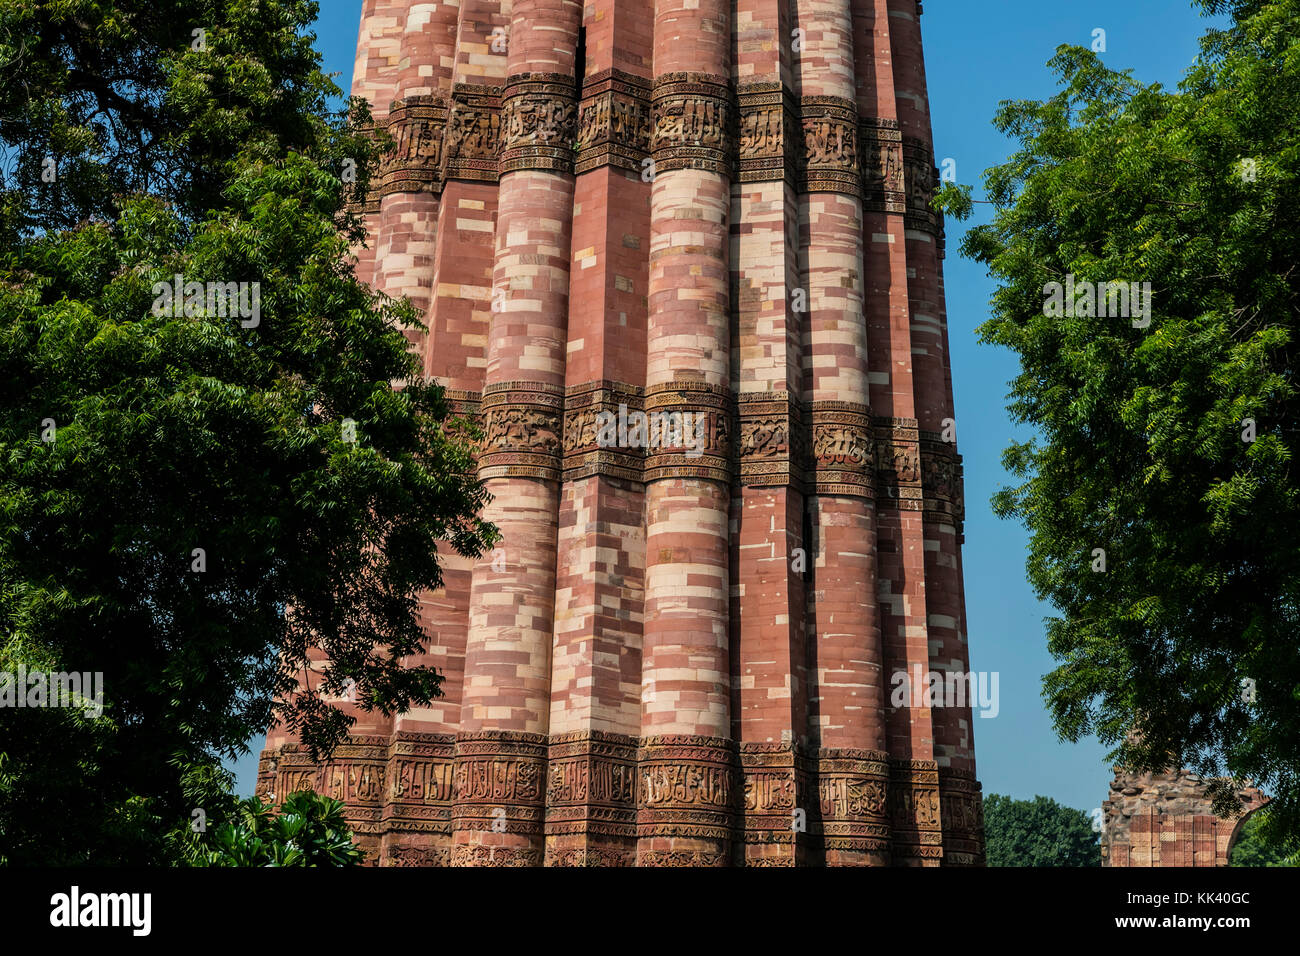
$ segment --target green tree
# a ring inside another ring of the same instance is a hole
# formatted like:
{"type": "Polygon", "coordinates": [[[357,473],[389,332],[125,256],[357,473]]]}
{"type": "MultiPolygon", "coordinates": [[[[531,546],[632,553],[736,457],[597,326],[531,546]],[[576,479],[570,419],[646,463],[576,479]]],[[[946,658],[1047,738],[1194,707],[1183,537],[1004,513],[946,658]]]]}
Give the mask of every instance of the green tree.
{"type": "MultiPolygon", "coordinates": [[[[1010,412],[1039,436],[1009,448],[1003,462],[1022,482],[996,495],[995,511],[1022,520],[1031,532],[1028,579],[1060,613],[1047,621],[1048,646],[1059,663],[1043,687],[1059,732],[1071,741],[1096,732],[1118,763],[1143,771],[1189,765],[1208,779],[1223,774],[1252,781],[1275,797],[1269,825],[1300,836],[1300,654],[1300,501],[1293,458],[1300,433],[1293,348],[1300,286],[1300,1],[1206,2],[1200,6],[1229,18],[1203,38],[1202,53],[1176,91],[1140,83],[1081,47],[1060,47],[1051,63],[1062,87],[1050,100],[1004,102],[994,124],[1018,144],[1009,161],[984,174],[993,219],[968,231],[961,251],[988,266],[999,283],[981,339],[1017,352],[1022,370],[1012,384],[1010,412]],[[1069,283],[1150,283],[1152,308],[1118,316],[1083,303],[1062,313],[1059,287],[1069,283]]],[[[948,187],[938,202],[959,217],[971,212],[970,191],[948,187]]],[[[1216,809],[1223,814],[1236,807],[1231,780],[1215,786],[1216,809]]]]}
{"type": "Polygon", "coordinates": [[[196,843],[192,858],[194,865],[217,867],[350,867],[362,864],[366,853],[353,843],[351,833],[342,815],[343,803],[308,791],[298,791],[286,797],[278,812],[255,796],[241,801],[234,807],[233,822],[223,822],[196,843]]]}
{"type": "Polygon", "coordinates": [[[997,794],[988,794],[984,800],[985,836],[987,865],[1000,867],[1037,866],[1083,867],[1100,866],[1099,838],[1087,814],[1082,811],[1062,806],[1050,798],[1037,795],[1032,801],[1016,800],[997,794]]]}
{"type": "Polygon", "coordinates": [[[1245,821],[1240,834],[1230,853],[1230,866],[1239,867],[1292,867],[1297,865],[1295,854],[1289,852],[1284,848],[1270,842],[1265,829],[1265,812],[1257,812],[1245,821]]]}
{"type": "Polygon", "coordinates": [[[173,858],[192,811],[224,799],[218,761],[247,751],[245,742],[280,718],[320,755],[341,740],[352,720],[317,694],[353,688],[360,707],[393,713],[439,696],[440,674],[404,664],[426,641],[415,616],[417,594],[441,586],[439,547],[477,557],[496,533],[477,518],[486,499],[439,388],[426,380],[401,331],[418,323],[410,304],[381,298],[357,280],[349,250],[364,231],[346,204],[352,189],[364,190],[381,148],[364,135],[365,104],[342,101],[312,45],[317,3],[302,0],[0,0],[0,142],[7,156],[0,187],[0,668],[103,673],[104,714],[97,717],[80,708],[0,709],[0,854],[13,864],[140,863],[173,858]],[[177,278],[199,284],[171,303],[165,291],[177,278]],[[229,303],[207,284],[245,283],[229,303]],[[312,692],[294,695],[300,677],[312,692]]]}

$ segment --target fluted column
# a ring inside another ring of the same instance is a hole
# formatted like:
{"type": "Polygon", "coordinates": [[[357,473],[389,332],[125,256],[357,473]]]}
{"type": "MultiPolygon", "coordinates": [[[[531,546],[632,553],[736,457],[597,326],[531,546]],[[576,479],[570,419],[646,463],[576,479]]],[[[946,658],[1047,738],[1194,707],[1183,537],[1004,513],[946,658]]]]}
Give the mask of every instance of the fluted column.
{"type": "Polygon", "coordinates": [[[647,593],[643,659],[638,859],[639,865],[728,864],[736,787],[729,707],[729,407],[728,142],[731,6],[726,0],[655,0],[654,179],[652,188],[646,410],[663,422],[689,423],[696,446],[689,457],[681,436],[651,447],[646,466],[647,593]]]}
{"type": "Polygon", "coordinates": [[[919,428],[925,547],[926,619],[931,671],[942,676],[945,691],[942,706],[932,709],[934,756],[938,768],[945,865],[969,865],[983,860],[977,831],[979,790],[974,778],[972,693],[981,685],[970,673],[965,630],[960,544],[961,468],[955,445],[955,425],[942,275],[943,221],[930,205],[937,182],[920,25],[920,5],[912,0],[890,0],[891,40],[895,98],[903,147],[908,203],[905,218],[909,304],[916,416],[919,428]]]}
{"type": "Polygon", "coordinates": [[[803,380],[812,428],[814,493],[808,502],[814,538],[814,580],[808,615],[809,652],[813,684],[810,734],[815,748],[821,793],[818,824],[828,865],[884,865],[889,859],[882,653],[876,595],[876,514],[868,382],[868,341],[863,309],[863,222],[854,77],[855,48],[850,0],[798,0],[797,25],[805,34],[796,62],[806,165],[805,189],[800,198],[802,269],[807,278],[809,306],[803,380]],[[848,793],[863,793],[864,799],[850,800],[848,793]]]}
{"type": "Polygon", "coordinates": [[[807,316],[807,290],[798,265],[797,169],[791,89],[791,10],[785,0],[737,0],[733,45],[741,142],[737,178],[732,184],[731,268],[736,295],[732,364],[738,414],[738,489],[731,502],[733,641],[731,652],[733,732],[739,746],[744,788],[742,811],[743,863],[753,866],[795,866],[806,859],[809,838],[810,796],[802,751],[807,699],[804,616],[810,561],[804,536],[804,502],[797,436],[802,425],[800,324],[807,316]]]}
{"type": "Polygon", "coordinates": [[[470,792],[457,794],[453,851],[459,862],[498,865],[537,865],[543,862],[543,824],[550,700],[550,659],[554,609],[564,375],[574,181],[572,169],[577,107],[574,74],[581,7],[577,0],[514,0],[506,81],[502,96],[501,147],[493,310],[489,330],[483,402],[485,441],[479,473],[493,499],[484,514],[502,533],[500,557],[488,556],[474,568],[457,769],[464,758],[470,792]],[[472,789],[475,771],[492,775],[481,792],[472,789]]]}
{"type": "MultiPolygon", "coordinates": [[[[905,216],[907,209],[904,142],[900,127],[894,68],[895,55],[910,55],[911,47],[894,45],[895,13],[905,12],[894,0],[864,0],[853,7],[855,43],[862,42],[864,55],[857,56],[855,69],[860,133],[867,165],[864,178],[864,247],[869,389],[877,467],[877,559],[878,605],[885,665],[886,731],[891,773],[889,797],[894,865],[937,865],[942,854],[931,707],[914,692],[899,706],[894,706],[895,680],[908,680],[908,691],[915,690],[912,674],[928,672],[927,594],[919,448],[908,285],[909,268],[905,216]]],[[[915,16],[916,0],[905,0],[911,15],[915,16]]]]}

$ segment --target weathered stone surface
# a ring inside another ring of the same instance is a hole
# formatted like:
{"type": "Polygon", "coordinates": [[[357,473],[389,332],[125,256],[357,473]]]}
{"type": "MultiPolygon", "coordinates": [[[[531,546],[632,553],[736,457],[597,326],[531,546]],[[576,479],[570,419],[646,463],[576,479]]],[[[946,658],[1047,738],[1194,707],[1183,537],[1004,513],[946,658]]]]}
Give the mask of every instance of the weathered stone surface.
{"type": "Polygon", "coordinates": [[[494,498],[485,513],[504,533],[497,551],[465,560],[438,542],[446,586],[419,599],[426,651],[412,660],[443,672],[445,697],[392,719],[356,710],[355,737],[322,768],[278,727],[270,732],[258,779],[264,793],[314,786],[343,798],[358,838],[381,866],[737,866],[982,865],[982,826],[970,707],[889,706],[890,674],[906,669],[968,669],[962,586],[962,469],[951,435],[952,393],[942,279],[943,223],[927,204],[936,183],[917,0],[365,0],[354,85],[394,144],[367,196],[354,196],[373,240],[357,254],[362,279],[419,307],[427,331],[407,331],[427,375],[444,385],[460,434],[478,426],[477,474],[494,498]]]}
{"type": "Polygon", "coordinates": [[[1227,867],[1231,849],[1247,816],[1267,803],[1267,797],[1251,786],[1236,791],[1241,811],[1228,819],[1215,816],[1202,778],[1185,769],[1156,774],[1129,774],[1116,768],[1110,796],[1102,805],[1101,865],[1116,867],[1227,867]]]}

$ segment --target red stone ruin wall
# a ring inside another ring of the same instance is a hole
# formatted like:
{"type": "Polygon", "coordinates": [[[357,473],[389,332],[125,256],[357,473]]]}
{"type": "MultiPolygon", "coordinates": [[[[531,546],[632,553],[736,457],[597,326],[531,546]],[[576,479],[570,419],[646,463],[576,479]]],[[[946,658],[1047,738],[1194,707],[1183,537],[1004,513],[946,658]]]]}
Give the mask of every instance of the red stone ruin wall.
{"type": "Polygon", "coordinates": [[[387,722],[361,713],[352,738],[321,768],[277,728],[267,737],[258,792],[280,794],[308,785],[343,800],[358,839],[381,865],[982,865],[984,841],[969,708],[891,707],[890,675],[918,664],[924,671],[968,671],[961,569],[962,465],[951,440],[952,395],[942,283],[943,226],[928,204],[936,184],[917,0],[365,0],[354,85],[395,142],[364,205],[372,241],[357,253],[361,277],[421,308],[429,332],[409,337],[459,413],[480,419],[479,476],[494,497],[485,515],[504,532],[500,549],[478,561],[446,557],[446,588],[421,599],[430,663],[445,673],[444,698],[387,722]],[[597,416],[618,412],[689,413],[700,423],[701,447],[603,447],[597,416]]]}
{"type": "Polygon", "coordinates": [[[1214,815],[1204,780],[1186,769],[1157,774],[1127,774],[1116,768],[1109,799],[1103,803],[1101,851],[1103,867],[1228,867],[1230,853],[1246,817],[1267,803],[1267,797],[1251,786],[1237,791],[1241,812],[1227,819],[1214,815]]]}

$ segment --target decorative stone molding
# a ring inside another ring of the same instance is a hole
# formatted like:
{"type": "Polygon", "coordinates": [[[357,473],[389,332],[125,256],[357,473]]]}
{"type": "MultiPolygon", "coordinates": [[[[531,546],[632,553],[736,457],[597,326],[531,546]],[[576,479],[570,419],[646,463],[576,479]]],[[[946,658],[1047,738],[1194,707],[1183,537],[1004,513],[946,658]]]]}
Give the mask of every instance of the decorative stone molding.
{"type": "Polygon", "coordinates": [[[938,764],[932,761],[890,757],[889,801],[894,863],[904,865],[937,865],[943,855],[938,764]]]}
{"type": "Polygon", "coordinates": [[[602,447],[600,427],[602,413],[606,413],[618,420],[621,405],[628,414],[644,411],[644,397],[639,387],[610,381],[600,381],[566,388],[563,430],[563,477],[566,482],[578,480],[598,474],[627,481],[642,482],[646,449],[637,447],[622,447],[616,442],[602,447]]]}
{"type": "Polygon", "coordinates": [[[944,441],[935,433],[921,432],[920,445],[922,491],[926,517],[946,517],[960,524],[964,517],[963,472],[961,456],[956,453],[954,444],[944,441]]]}
{"type": "Polygon", "coordinates": [[[501,91],[499,87],[457,83],[452,90],[452,98],[448,113],[446,139],[443,151],[441,177],[443,182],[452,179],[486,182],[496,182],[498,178],[498,161],[500,134],[501,91]]]}
{"type": "Polygon", "coordinates": [[[875,442],[875,464],[880,506],[904,510],[921,511],[923,507],[921,479],[919,433],[915,419],[873,417],[873,431],[875,442]]]}
{"type": "Polygon", "coordinates": [[[855,196],[862,196],[862,164],[859,146],[856,104],[853,100],[830,96],[804,96],[800,102],[802,152],[800,158],[800,186],[806,192],[837,192],[855,196]]]}
{"type": "Polygon", "coordinates": [[[943,866],[984,866],[984,824],[981,787],[972,772],[948,768],[939,768],[941,823],[943,835],[943,866]]]}
{"type": "Polygon", "coordinates": [[[812,462],[816,493],[822,495],[839,495],[871,498],[875,497],[875,454],[870,412],[866,405],[850,402],[818,401],[811,406],[812,462]]]}
{"type": "Polygon", "coordinates": [[[797,398],[787,391],[738,396],[737,403],[739,423],[738,434],[739,481],[743,487],[777,487],[791,485],[802,488],[806,480],[804,463],[807,459],[807,444],[803,410],[797,398]]]}
{"type": "Polygon", "coordinates": [[[739,124],[737,179],[741,183],[786,181],[793,187],[797,185],[797,170],[798,126],[796,121],[797,109],[792,93],[782,83],[762,82],[741,85],[738,89],[739,124]]]}
{"type": "Polygon", "coordinates": [[[413,96],[393,102],[386,129],[393,140],[393,147],[385,154],[378,177],[380,197],[399,193],[440,192],[442,187],[442,156],[449,109],[446,99],[440,96],[413,96]]]}
{"type": "Polygon", "coordinates": [[[906,203],[905,228],[922,231],[937,237],[942,237],[942,218],[930,205],[939,183],[938,172],[934,165],[932,150],[924,141],[913,137],[904,137],[902,143],[906,203]]]}
{"type": "Polygon", "coordinates": [[[807,780],[806,763],[796,744],[760,742],[741,742],[739,746],[742,778],[743,840],[736,864],[751,866],[796,866],[805,861],[810,837],[811,815],[806,808],[807,780]]]}
{"type": "Polygon", "coordinates": [[[661,427],[669,415],[691,416],[690,422],[698,441],[702,437],[702,448],[688,453],[685,444],[675,447],[654,446],[647,450],[644,480],[648,482],[664,478],[700,478],[730,483],[732,463],[731,448],[733,404],[727,389],[699,382],[678,381],[649,387],[645,394],[645,412],[651,422],[661,427]]]}
{"type": "Polygon", "coordinates": [[[634,865],[636,855],[637,739],[629,736],[595,731],[584,731],[554,736],[550,741],[545,830],[547,865],[634,865]]]}
{"type": "Polygon", "coordinates": [[[828,862],[888,862],[891,847],[890,774],[887,754],[878,751],[841,748],[821,748],[815,755],[818,786],[819,810],[814,832],[819,834],[828,862]]]}
{"type": "MultiPolygon", "coordinates": [[[[356,835],[373,839],[360,841],[368,850],[372,850],[382,830],[381,819],[383,802],[386,795],[387,739],[379,736],[354,736],[337,748],[329,761],[314,767],[309,783],[299,773],[296,780],[286,777],[276,792],[277,802],[295,790],[310,789],[345,804],[344,816],[356,835]]],[[[300,760],[310,760],[304,751],[295,755],[299,760],[290,761],[285,770],[291,773],[300,760]]]]}
{"type": "Polygon", "coordinates": [[[484,731],[457,734],[455,746],[455,797],[452,814],[456,838],[452,851],[452,865],[542,865],[541,837],[544,815],[547,762],[547,744],[545,735],[512,731],[484,731]],[[512,845],[488,847],[476,842],[471,835],[485,832],[512,834],[534,842],[535,846],[512,845]],[[494,849],[497,853],[480,852],[494,849]]]}
{"type": "Polygon", "coordinates": [[[574,166],[574,150],[578,127],[578,106],[574,78],[562,74],[540,73],[522,73],[510,77],[503,91],[500,136],[501,155],[500,170],[501,174],[522,170],[543,170],[572,174],[574,166]]]}
{"type": "Polygon", "coordinates": [[[652,127],[650,95],[651,81],[617,70],[606,70],[586,80],[580,105],[576,172],[580,174],[608,164],[637,173],[642,172],[644,160],[650,155],[652,127]]]}
{"type": "Polygon", "coordinates": [[[860,118],[859,123],[859,140],[862,157],[864,210],[899,214],[907,212],[907,188],[904,164],[902,136],[896,120],[876,118],[860,118]]]}
{"type": "Polygon", "coordinates": [[[726,866],[730,859],[730,845],[736,821],[737,783],[737,744],[727,739],[688,735],[661,735],[641,738],[638,754],[638,866],[726,866]],[[656,845],[660,837],[678,841],[698,841],[698,849],[689,851],[664,851],[656,845]]]}
{"type": "Polygon", "coordinates": [[[655,79],[652,97],[652,152],[656,174],[682,169],[706,170],[724,176],[730,176],[733,152],[731,88],[727,78],[710,74],[681,72],[664,74],[655,79]]]}
{"type": "Polygon", "coordinates": [[[451,829],[451,810],[454,798],[454,734],[420,734],[398,731],[389,749],[387,780],[388,790],[382,816],[387,841],[393,835],[399,833],[426,833],[439,834],[449,841],[451,829]]]}
{"type": "Polygon", "coordinates": [[[484,479],[506,477],[523,477],[557,481],[561,474],[561,422],[564,404],[563,388],[540,383],[506,382],[489,385],[482,396],[483,439],[479,461],[479,478],[484,479]]]}

